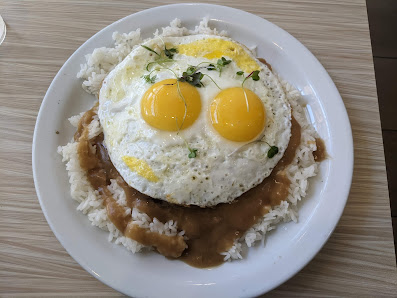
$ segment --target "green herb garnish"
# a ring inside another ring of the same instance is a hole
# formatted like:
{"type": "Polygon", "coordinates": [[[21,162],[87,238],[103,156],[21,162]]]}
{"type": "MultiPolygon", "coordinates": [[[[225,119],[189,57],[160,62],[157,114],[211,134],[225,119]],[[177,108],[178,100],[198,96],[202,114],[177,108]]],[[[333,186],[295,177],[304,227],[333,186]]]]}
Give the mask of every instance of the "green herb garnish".
{"type": "Polygon", "coordinates": [[[192,75],[196,72],[197,68],[198,67],[190,66],[189,66],[186,71],[185,74],[190,75],[192,75]]]}
{"type": "Polygon", "coordinates": [[[228,60],[224,57],[220,58],[222,59],[218,59],[217,64],[215,65],[211,63],[207,66],[207,69],[211,71],[214,70],[220,71],[219,72],[220,76],[222,71],[222,70],[224,67],[232,62],[231,60],[228,60]]]}
{"type": "MultiPolygon", "coordinates": [[[[190,148],[190,147],[186,140],[183,136],[180,136],[183,141],[185,144],[185,145],[189,151],[188,157],[191,158],[195,158],[197,157],[197,153],[198,149],[194,149],[190,148]]],[[[176,121],[178,129],[177,135],[179,135],[181,127],[183,126],[183,122],[181,126],[178,125],[178,121],[176,117],[176,121]]]]}
{"type": "Polygon", "coordinates": [[[239,71],[235,73],[237,74],[236,75],[240,76],[244,74],[244,72],[243,71],[239,71]]]}
{"type": "Polygon", "coordinates": [[[141,45],[142,47],[151,52],[157,55],[157,59],[156,57],[155,61],[149,62],[146,67],[146,70],[148,70],[148,72],[151,65],[156,63],[160,65],[161,65],[161,63],[171,62],[175,61],[171,58],[173,58],[174,54],[178,52],[176,48],[167,49],[167,48],[164,42],[160,36],[160,38],[164,45],[164,50],[159,53],[147,46],[143,45],[141,45]]]}
{"type": "Polygon", "coordinates": [[[219,71],[219,76],[221,76],[222,71],[223,67],[224,67],[232,62],[230,61],[232,60],[227,60],[227,59],[223,57],[220,59],[218,59],[217,63],[217,67],[219,71]]]}
{"type": "Polygon", "coordinates": [[[279,151],[278,147],[274,146],[270,146],[270,147],[267,154],[268,158],[273,158],[279,151]]]}
{"type": "MultiPolygon", "coordinates": [[[[246,80],[252,77],[252,78],[254,81],[258,81],[260,79],[259,74],[260,71],[258,70],[254,70],[256,71],[252,71],[249,75],[245,77],[242,83],[242,88],[246,80]]],[[[239,75],[238,73],[240,72],[236,73],[239,75]]]]}
{"type": "Polygon", "coordinates": [[[197,155],[197,151],[199,150],[195,149],[188,148],[190,152],[188,155],[189,158],[195,158],[197,155]]]}
{"type": "Polygon", "coordinates": [[[144,45],[142,45],[140,46],[151,52],[155,54],[160,57],[161,55],[152,49],[144,45]]]}
{"type": "Polygon", "coordinates": [[[185,72],[183,72],[182,77],[181,76],[178,80],[182,82],[186,82],[192,85],[193,86],[200,88],[200,87],[204,87],[204,85],[201,81],[204,76],[201,72],[197,72],[191,73],[191,70],[190,72],[189,69],[185,72]]]}
{"type": "MultiPolygon", "coordinates": [[[[195,66],[189,66],[186,71],[182,73],[182,76],[177,80],[184,82],[186,82],[196,87],[201,88],[199,87],[204,87],[204,84],[200,81],[202,80],[204,76],[208,76],[215,85],[220,89],[221,89],[218,85],[213,79],[212,77],[206,74],[203,74],[197,70],[206,67],[200,66],[202,64],[208,63],[210,62],[202,62],[195,66]]],[[[215,65],[210,63],[207,67],[206,68],[209,70],[213,70],[218,69],[215,65]]],[[[226,62],[227,65],[231,62],[226,62]]],[[[227,61],[231,61],[226,59],[225,59],[227,61]]]]}
{"type": "Polygon", "coordinates": [[[251,76],[254,81],[258,81],[260,79],[259,74],[260,71],[258,70],[256,70],[252,72],[252,76],[251,76]]]}
{"type": "Polygon", "coordinates": [[[166,56],[170,59],[172,59],[175,53],[179,53],[178,52],[176,48],[167,49],[165,45],[164,48],[165,46],[164,52],[165,56],[166,56]]]}
{"type": "Polygon", "coordinates": [[[262,139],[266,136],[262,136],[261,138],[250,142],[245,144],[242,146],[238,148],[231,153],[230,152],[229,156],[236,153],[241,151],[244,148],[246,148],[246,146],[251,145],[257,143],[266,143],[269,147],[267,154],[268,158],[273,158],[279,152],[279,148],[276,146],[272,146],[264,140],[262,139]]]}
{"type": "Polygon", "coordinates": [[[213,71],[211,70],[216,70],[217,69],[214,64],[209,64],[207,67],[208,70],[213,71]]]}
{"type": "Polygon", "coordinates": [[[158,59],[154,61],[150,62],[146,65],[146,70],[149,71],[150,71],[150,67],[155,64],[157,64],[163,67],[164,66],[161,64],[165,63],[174,62],[174,60],[173,59],[165,58],[160,58],[162,59],[158,59]]]}
{"type": "Polygon", "coordinates": [[[223,67],[231,63],[231,60],[227,60],[227,59],[223,57],[220,59],[218,59],[217,64],[218,66],[223,67]]]}
{"type": "Polygon", "coordinates": [[[155,83],[157,76],[155,75],[151,77],[150,74],[146,74],[148,75],[144,75],[143,77],[147,83],[151,83],[151,84],[155,83]]]}
{"type": "Polygon", "coordinates": [[[254,70],[256,71],[253,71],[246,77],[244,79],[241,86],[244,93],[245,99],[246,100],[247,112],[249,112],[249,107],[247,95],[245,91],[244,86],[245,81],[251,77],[254,81],[258,81],[260,79],[259,76],[259,70],[254,70]]]}

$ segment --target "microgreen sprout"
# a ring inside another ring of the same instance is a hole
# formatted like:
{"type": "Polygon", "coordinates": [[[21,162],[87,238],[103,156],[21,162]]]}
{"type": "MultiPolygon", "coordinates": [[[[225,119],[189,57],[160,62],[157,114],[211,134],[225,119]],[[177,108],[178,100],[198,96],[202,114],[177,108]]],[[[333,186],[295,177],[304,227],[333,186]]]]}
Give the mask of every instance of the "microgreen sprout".
{"type": "Polygon", "coordinates": [[[204,87],[204,85],[201,81],[204,76],[205,75],[200,72],[195,72],[191,74],[188,74],[192,72],[188,70],[188,71],[182,73],[182,78],[181,76],[178,80],[182,82],[186,82],[192,85],[193,86],[200,88],[200,87],[204,87]]]}
{"type": "Polygon", "coordinates": [[[215,70],[219,71],[219,76],[221,76],[222,71],[224,67],[232,62],[231,60],[227,60],[225,57],[221,57],[221,59],[218,59],[216,64],[214,64],[210,63],[207,67],[207,70],[211,70],[209,71],[215,70]]]}
{"type": "Polygon", "coordinates": [[[279,151],[278,147],[274,146],[271,146],[270,149],[269,149],[267,154],[268,158],[273,158],[279,151]]]}
{"type": "Polygon", "coordinates": [[[152,70],[149,74],[142,76],[147,83],[151,83],[151,84],[155,83],[157,77],[156,75],[152,76],[150,75],[155,71],[157,70],[152,70]]]}
{"type": "Polygon", "coordinates": [[[230,156],[236,153],[241,151],[244,147],[245,148],[250,145],[257,143],[266,143],[269,147],[268,151],[267,152],[267,157],[269,158],[273,158],[279,152],[279,148],[276,146],[271,146],[270,144],[263,140],[264,136],[263,136],[260,138],[245,144],[242,146],[238,148],[228,155],[230,156]]]}
{"type": "Polygon", "coordinates": [[[155,75],[151,77],[150,77],[149,73],[148,75],[144,75],[143,77],[147,83],[151,83],[151,84],[155,83],[155,81],[157,77],[156,75],[155,75]]]}
{"type": "Polygon", "coordinates": [[[188,155],[189,158],[195,158],[197,155],[197,151],[199,150],[195,149],[188,148],[190,152],[188,155]]]}
{"type": "Polygon", "coordinates": [[[177,49],[173,48],[169,49],[168,50],[162,38],[160,38],[162,42],[164,45],[164,49],[160,54],[148,46],[142,45],[140,46],[151,52],[157,55],[157,59],[156,57],[155,61],[149,62],[146,67],[146,70],[149,71],[151,66],[154,64],[158,64],[161,65],[164,63],[173,62],[174,60],[172,59],[174,54],[178,52],[177,49]]]}
{"type": "Polygon", "coordinates": [[[190,75],[194,74],[196,72],[197,68],[197,65],[196,67],[192,66],[189,66],[186,71],[185,74],[190,75]]]}
{"type": "Polygon", "coordinates": [[[214,81],[212,77],[207,74],[205,74],[203,75],[209,77],[211,81],[215,84],[218,89],[222,90],[218,84],[214,81]]]}
{"type": "MultiPolygon", "coordinates": [[[[188,157],[190,158],[194,158],[197,157],[197,153],[198,149],[192,149],[188,144],[186,140],[183,136],[180,136],[184,142],[185,144],[185,145],[189,151],[188,157]]],[[[183,122],[181,126],[178,125],[178,121],[176,116],[175,120],[176,119],[177,126],[178,130],[177,135],[179,135],[180,130],[183,125],[183,122]]]]}
{"type": "Polygon", "coordinates": [[[242,87],[243,86],[246,80],[250,78],[251,78],[255,81],[258,81],[260,79],[259,74],[260,71],[258,70],[254,70],[256,71],[252,71],[249,75],[245,77],[242,83],[242,87]]]}
{"type": "MultiPolygon", "coordinates": [[[[204,85],[201,81],[205,75],[206,76],[209,77],[214,84],[221,90],[219,86],[210,75],[206,74],[204,74],[198,71],[199,69],[204,68],[199,66],[206,63],[211,63],[209,62],[202,62],[195,66],[189,66],[186,71],[182,73],[182,75],[179,79],[179,81],[186,82],[196,87],[201,88],[199,87],[204,87],[204,85]]],[[[211,65],[213,66],[213,64],[209,64],[207,67],[208,70],[211,65]]]]}
{"type": "Polygon", "coordinates": [[[256,70],[252,72],[252,76],[251,76],[254,81],[258,81],[260,79],[259,74],[260,71],[258,70],[256,70]]]}
{"type": "Polygon", "coordinates": [[[159,36],[158,36],[162,42],[164,46],[164,50],[163,50],[165,57],[166,55],[169,59],[173,59],[174,54],[179,52],[178,51],[176,48],[173,48],[167,49],[166,45],[163,39],[159,36]]]}
{"type": "Polygon", "coordinates": [[[175,53],[179,52],[178,51],[176,48],[172,48],[168,49],[167,48],[163,40],[161,39],[164,45],[164,49],[160,54],[154,50],[147,46],[143,45],[141,45],[142,47],[151,52],[155,54],[160,58],[161,58],[163,53],[164,53],[164,55],[170,59],[172,59],[175,53]]]}
{"type": "Polygon", "coordinates": [[[161,55],[152,49],[144,45],[142,45],[140,46],[151,52],[155,54],[160,57],[161,55]]]}
{"type": "Polygon", "coordinates": [[[217,64],[217,66],[216,64],[218,71],[219,69],[219,76],[221,76],[222,71],[223,67],[224,67],[232,62],[230,61],[232,60],[227,60],[227,59],[223,57],[220,59],[218,59],[217,64]]]}
{"type": "Polygon", "coordinates": [[[236,75],[240,76],[244,74],[244,72],[243,71],[239,71],[235,73],[237,74],[236,75]]]}
{"type": "Polygon", "coordinates": [[[150,62],[146,65],[146,70],[149,71],[150,71],[151,66],[155,64],[157,64],[161,66],[163,66],[163,62],[164,63],[174,62],[174,60],[167,58],[161,58],[163,59],[158,59],[154,61],[150,62]]]}
{"type": "Polygon", "coordinates": [[[273,146],[268,143],[261,138],[260,141],[263,142],[264,142],[270,147],[267,153],[268,158],[272,158],[279,152],[279,148],[277,146],[273,146]]]}
{"type": "Polygon", "coordinates": [[[231,63],[231,60],[228,60],[224,57],[220,58],[222,59],[218,59],[217,64],[219,66],[223,67],[231,63]]]}
{"type": "Polygon", "coordinates": [[[248,113],[249,111],[249,105],[247,96],[246,92],[244,88],[244,85],[245,81],[251,77],[254,81],[258,81],[260,79],[259,74],[260,71],[258,70],[254,70],[256,71],[252,71],[249,75],[245,77],[241,85],[243,90],[246,102],[247,110],[248,113]]]}
{"type": "Polygon", "coordinates": [[[165,45],[164,53],[169,59],[173,59],[174,54],[179,52],[177,50],[176,48],[167,49],[165,45]]]}

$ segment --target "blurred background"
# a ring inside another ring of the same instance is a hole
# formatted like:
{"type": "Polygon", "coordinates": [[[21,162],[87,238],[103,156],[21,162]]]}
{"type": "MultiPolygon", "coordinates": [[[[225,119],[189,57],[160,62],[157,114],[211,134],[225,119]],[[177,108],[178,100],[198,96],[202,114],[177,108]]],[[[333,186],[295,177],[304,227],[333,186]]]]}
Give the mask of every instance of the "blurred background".
{"type": "Polygon", "coordinates": [[[386,165],[387,171],[390,201],[393,227],[395,249],[397,255],[397,150],[397,54],[397,0],[366,0],[372,47],[377,89],[382,130],[386,165]]]}

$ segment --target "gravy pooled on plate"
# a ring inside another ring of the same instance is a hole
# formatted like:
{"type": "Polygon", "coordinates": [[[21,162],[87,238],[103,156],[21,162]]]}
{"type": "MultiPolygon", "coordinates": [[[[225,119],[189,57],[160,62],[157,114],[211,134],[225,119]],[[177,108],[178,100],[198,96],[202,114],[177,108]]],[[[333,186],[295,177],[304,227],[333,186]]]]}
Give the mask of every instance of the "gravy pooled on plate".
{"type": "Polygon", "coordinates": [[[112,222],[124,235],[145,245],[155,247],[159,253],[171,258],[179,258],[190,265],[201,268],[212,267],[223,263],[224,256],[220,254],[231,248],[235,240],[239,238],[272,208],[287,199],[290,182],[285,173],[286,168],[294,159],[296,150],[301,143],[301,128],[298,122],[292,117],[291,137],[287,148],[283,156],[271,173],[262,183],[246,192],[231,203],[222,203],[214,207],[202,208],[195,206],[182,206],[151,198],[139,192],[128,185],[114,167],[109,157],[103,142],[103,133],[92,139],[88,139],[88,126],[95,114],[96,106],[84,114],[79,123],[75,138],[76,142],[79,142],[78,153],[81,167],[87,174],[88,179],[94,189],[98,190],[103,198],[103,203],[106,207],[108,217],[112,222]],[[156,218],[163,223],[172,220],[177,221],[179,230],[184,230],[186,238],[180,235],[172,236],[156,233],[132,224],[131,215],[125,215],[125,209],[118,204],[107,188],[110,183],[110,179],[116,179],[118,184],[123,188],[126,194],[128,207],[137,209],[147,214],[151,219],[156,218]],[[96,146],[95,153],[91,149],[92,144],[96,146]]]}

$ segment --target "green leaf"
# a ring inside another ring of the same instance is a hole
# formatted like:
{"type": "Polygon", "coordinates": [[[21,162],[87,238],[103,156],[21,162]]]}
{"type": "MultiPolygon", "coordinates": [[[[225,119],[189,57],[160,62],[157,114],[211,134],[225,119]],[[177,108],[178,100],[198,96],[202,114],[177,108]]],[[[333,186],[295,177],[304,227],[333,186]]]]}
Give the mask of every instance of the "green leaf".
{"type": "Polygon", "coordinates": [[[254,81],[258,81],[260,79],[259,74],[260,71],[259,70],[255,70],[254,72],[253,70],[252,77],[252,78],[254,81]]]}
{"type": "Polygon", "coordinates": [[[151,77],[150,78],[150,74],[144,76],[143,77],[147,83],[151,83],[151,84],[155,83],[157,76],[155,75],[151,77]]]}
{"type": "Polygon", "coordinates": [[[240,76],[244,74],[244,72],[243,71],[239,71],[235,73],[239,76],[240,76]]]}
{"type": "Polygon", "coordinates": [[[195,73],[196,69],[194,66],[189,66],[191,67],[188,67],[185,73],[188,75],[193,75],[195,73]]]}
{"type": "Polygon", "coordinates": [[[279,151],[278,147],[274,146],[271,146],[270,149],[269,149],[267,154],[268,158],[273,158],[279,151]]]}
{"type": "Polygon", "coordinates": [[[198,87],[200,87],[204,86],[202,82],[201,81],[202,77],[203,79],[203,74],[201,72],[197,72],[195,73],[191,76],[192,78],[191,85],[198,87]]]}
{"type": "Polygon", "coordinates": [[[253,77],[251,78],[255,81],[257,81],[261,78],[259,78],[259,72],[261,71],[257,70],[254,70],[256,71],[252,71],[249,75],[245,77],[242,83],[242,88],[244,88],[244,85],[245,81],[251,77],[253,77]]]}
{"type": "Polygon", "coordinates": [[[195,158],[197,155],[197,151],[199,150],[195,149],[191,149],[189,148],[190,153],[189,153],[188,157],[191,158],[195,158]]]}
{"type": "Polygon", "coordinates": [[[174,48],[168,49],[165,47],[164,53],[168,58],[172,59],[175,53],[178,53],[177,49],[174,48]]]}
{"type": "Polygon", "coordinates": [[[224,57],[220,58],[222,59],[218,59],[217,64],[217,65],[221,66],[225,66],[229,64],[230,62],[231,64],[231,60],[228,60],[224,57]]]}
{"type": "Polygon", "coordinates": [[[199,87],[204,87],[204,85],[201,81],[204,76],[201,72],[193,72],[193,73],[191,72],[196,70],[196,68],[194,67],[189,67],[187,71],[182,73],[182,78],[181,76],[178,80],[182,82],[186,82],[196,87],[201,88],[199,87]]]}
{"type": "Polygon", "coordinates": [[[211,70],[216,70],[216,68],[214,64],[209,64],[207,68],[208,70],[213,71],[211,70]]]}
{"type": "Polygon", "coordinates": [[[161,55],[157,53],[157,52],[150,48],[144,45],[141,45],[142,47],[149,51],[154,53],[159,56],[161,55]]]}

